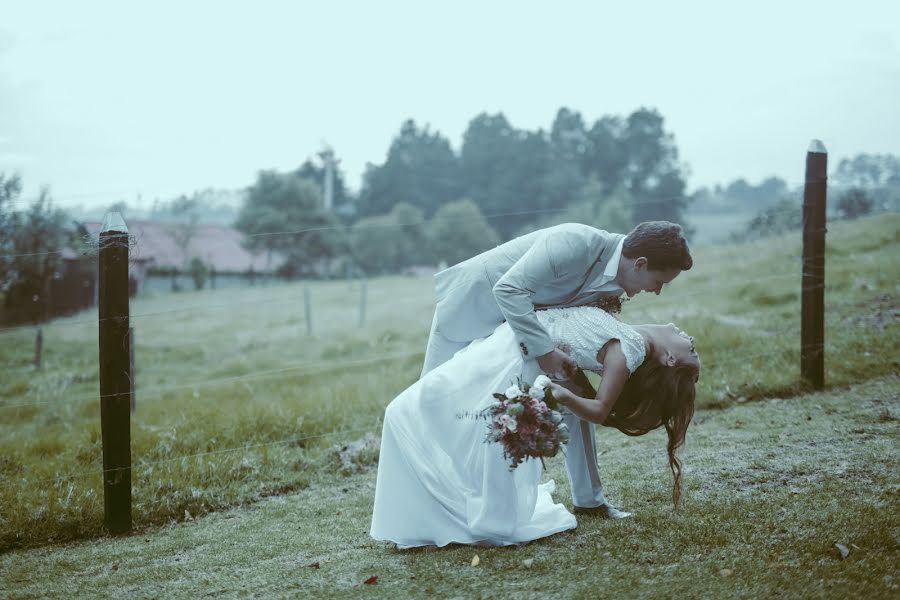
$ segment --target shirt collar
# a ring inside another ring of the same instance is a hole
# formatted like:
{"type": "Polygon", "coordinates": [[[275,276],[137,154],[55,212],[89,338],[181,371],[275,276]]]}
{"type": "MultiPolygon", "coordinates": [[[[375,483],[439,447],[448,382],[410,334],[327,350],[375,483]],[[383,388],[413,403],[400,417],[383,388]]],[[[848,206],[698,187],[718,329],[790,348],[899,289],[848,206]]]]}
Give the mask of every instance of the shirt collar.
{"type": "Polygon", "coordinates": [[[625,238],[624,235],[619,241],[613,254],[608,262],[604,272],[604,277],[608,279],[613,279],[616,277],[625,238]]]}

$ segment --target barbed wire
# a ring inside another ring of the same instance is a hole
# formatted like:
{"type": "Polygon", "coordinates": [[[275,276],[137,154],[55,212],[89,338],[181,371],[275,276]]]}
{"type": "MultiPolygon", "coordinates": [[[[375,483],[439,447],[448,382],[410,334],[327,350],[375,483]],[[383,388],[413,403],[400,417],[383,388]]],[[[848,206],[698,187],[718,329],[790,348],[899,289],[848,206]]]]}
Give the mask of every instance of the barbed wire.
{"type": "MultiPolygon", "coordinates": [[[[292,295],[284,298],[258,299],[239,300],[216,304],[200,304],[144,313],[137,313],[129,315],[129,319],[133,320],[162,315],[173,314],[198,310],[226,308],[248,304],[257,304],[284,303],[305,298],[301,295],[292,295]]],[[[37,327],[46,328],[69,327],[90,324],[101,324],[105,319],[99,318],[58,322],[45,322],[38,325],[32,324],[4,327],[0,327],[0,334],[4,334],[22,330],[31,330],[37,327]]],[[[798,276],[798,273],[788,273],[783,275],[769,275],[743,280],[749,282],[774,278],[798,276]]],[[[795,256],[789,259],[800,261],[802,265],[813,266],[819,265],[808,265],[809,261],[818,261],[823,255],[806,257],[795,256]]],[[[832,260],[843,258],[853,261],[853,257],[838,256],[831,256],[832,260]]],[[[818,274],[801,272],[800,274],[818,278],[818,274]]],[[[119,317],[108,317],[109,320],[115,320],[119,317]]],[[[700,291],[695,294],[702,294],[706,292],[700,291]]],[[[744,262],[755,262],[755,258],[753,261],[748,260],[744,262]]]]}
{"type": "MultiPolygon", "coordinates": [[[[132,189],[127,191],[113,191],[70,193],[57,196],[50,193],[47,197],[52,203],[67,203],[72,200],[91,201],[109,203],[115,203],[121,201],[129,203],[123,196],[144,195],[132,189]]],[[[799,180],[791,181],[783,180],[785,187],[785,193],[789,194],[803,188],[808,183],[820,183],[824,181],[831,187],[839,188],[844,186],[831,184],[831,175],[824,180],[799,180]]],[[[16,198],[8,200],[8,204],[21,210],[32,206],[39,200],[39,196],[31,198],[21,195],[16,198]]],[[[175,194],[171,196],[172,201],[185,194],[175,194]]],[[[703,188],[711,189],[711,186],[699,186],[697,191],[703,188]]],[[[236,206],[229,205],[230,209],[236,206]]]]}
{"type": "MultiPolygon", "coordinates": [[[[296,235],[305,233],[327,231],[354,231],[364,229],[397,228],[420,226],[434,223],[436,216],[429,220],[424,218],[417,221],[390,223],[341,224],[272,232],[263,232],[252,234],[244,234],[247,238],[282,235],[296,235]]],[[[481,216],[487,220],[519,216],[559,214],[566,213],[575,206],[570,205],[565,207],[556,208],[534,209],[513,212],[485,213],[481,216]]],[[[760,216],[770,216],[785,213],[801,213],[804,205],[784,206],[775,204],[769,207],[760,209],[753,215],[749,213],[743,216],[748,217],[748,221],[760,216]]],[[[627,203],[624,208],[637,207],[672,202],[690,202],[685,196],[660,199],[636,200],[627,203]]],[[[33,256],[63,255],[67,250],[54,250],[44,252],[4,255],[0,256],[0,260],[33,256]]],[[[457,221],[457,217],[449,216],[444,218],[448,221],[457,221]]],[[[689,222],[689,217],[684,215],[685,219],[689,222]]],[[[100,233],[88,236],[92,238],[100,233]]]]}

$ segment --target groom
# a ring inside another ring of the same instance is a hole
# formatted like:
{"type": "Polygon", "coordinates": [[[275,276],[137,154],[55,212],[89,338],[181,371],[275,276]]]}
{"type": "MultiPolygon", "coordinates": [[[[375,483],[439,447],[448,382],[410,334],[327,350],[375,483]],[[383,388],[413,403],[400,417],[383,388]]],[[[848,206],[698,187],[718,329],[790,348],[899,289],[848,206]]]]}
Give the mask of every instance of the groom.
{"type": "MultiPolygon", "coordinates": [[[[555,346],[535,315],[536,308],[566,307],[590,304],[605,296],[635,295],[643,291],[657,293],[683,271],[692,268],[692,259],[681,226],[666,220],[640,223],[627,235],[611,233],[582,224],[568,223],[536,231],[512,240],[435,274],[437,303],[427,347],[422,375],[444,363],[473,340],[488,336],[504,320],[510,324],[523,357],[536,360],[543,371],[554,378],[575,377],[575,385],[590,388],[589,383],[571,358],[555,346]]],[[[629,515],[610,506],[604,496],[597,466],[594,427],[567,412],[566,421],[572,434],[566,449],[566,462],[576,512],[592,512],[615,518],[629,515]]]]}

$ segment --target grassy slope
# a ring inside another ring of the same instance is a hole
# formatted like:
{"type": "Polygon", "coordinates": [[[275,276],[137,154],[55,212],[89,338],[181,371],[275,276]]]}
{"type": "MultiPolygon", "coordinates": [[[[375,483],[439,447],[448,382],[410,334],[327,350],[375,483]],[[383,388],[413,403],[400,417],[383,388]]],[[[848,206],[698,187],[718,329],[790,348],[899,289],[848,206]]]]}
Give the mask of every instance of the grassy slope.
{"type": "MultiPolygon", "coordinates": [[[[312,283],[314,338],[306,337],[302,285],[180,294],[136,301],[131,305],[137,341],[138,410],[133,419],[135,523],[140,527],[184,517],[185,510],[197,515],[332,479],[338,462],[328,447],[377,430],[384,405],[417,377],[433,306],[429,279],[387,278],[369,282],[366,327],[357,328],[359,287],[345,282],[312,283]]],[[[86,314],[44,328],[45,369],[35,374],[28,366],[33,345],[33,331],[0,332],[0,362],[5,370],[0,394],[0,550],[99,535],[102,531],[101,457],[96,355],[96,323],[86,314]]],[[[803,391],[798,382],[800,243],[796,235],[744,245],[697,249],[695,269],[679,278],[660,298],[639,298],[627,304],[622,317],[631,322],[677,322],[696,337],[705,364],[698,397],[701,407],[719,407],[767,396],[788,396],[803,391]]],[[[834,387],[898,371],[898,300],[900,215],[883,215],[870,220],[830,225],[827,264],[827,382],[834,387]]]]}
{"type": "MultiPolygon", "coordinates": [[[[670,482],[664,456],[664,435],[659,432],[633,439],[609,430],[600,430],[601,463],[608,493],[617,505],[635,512],[635,517],[621,522],[581,516],[578,529],[515,548],[450,547],[433,552],[392,550],[368,537],[375,469],[252,505],[118,539],[102,539],[53,548],[17,551],[0,556],[0,596],[15,598],[74,595],[108,597],[290,596],[301,593],[342,597],[354,590],[375,597],[470,597],[502,595],[584,597],[888,597],[900,593],[896,567],[900,560],[900,404],[897,377],[888,376],[848,389],[789,399],[748,403],[721,410],[699,412],[683,455],[687,467],[684,505],[676,515],[669,504],[670,482]],[[835,542],[847,546],[850,555],[841,560],[835,542]],[[373,586],[362,583],[373,574],[379,578],[373,586]],[[481,564],[470,566],[476,553],[481,564]]],[[[556,498],[570,506],[562,457],[550,461],[548,475],[560,483],[556,498]]]]}

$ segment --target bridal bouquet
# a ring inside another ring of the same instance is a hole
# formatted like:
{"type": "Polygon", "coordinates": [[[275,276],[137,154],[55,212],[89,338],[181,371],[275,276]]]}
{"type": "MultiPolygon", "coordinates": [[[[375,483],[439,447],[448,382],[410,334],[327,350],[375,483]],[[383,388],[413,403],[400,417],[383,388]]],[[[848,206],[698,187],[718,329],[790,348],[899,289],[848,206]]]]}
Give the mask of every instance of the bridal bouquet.
{"type": "Polygon", "coordinates": [[[554,457],[563,445],[569,441],[569,431],[559,410],[560,406],[553,396],[549,387],[550,379],[544,375],[539,375],[533,385],[520,382],[512,385],[503,393],[492,394],[497,401],[483,411],[483,416],[489,420],[486,442],[500,442],[504,449],[504,458],[510,460],[510,470],[514,470],[519,464],[531,458],[540,458],[543,465],[543,457],[554,457]]]}

